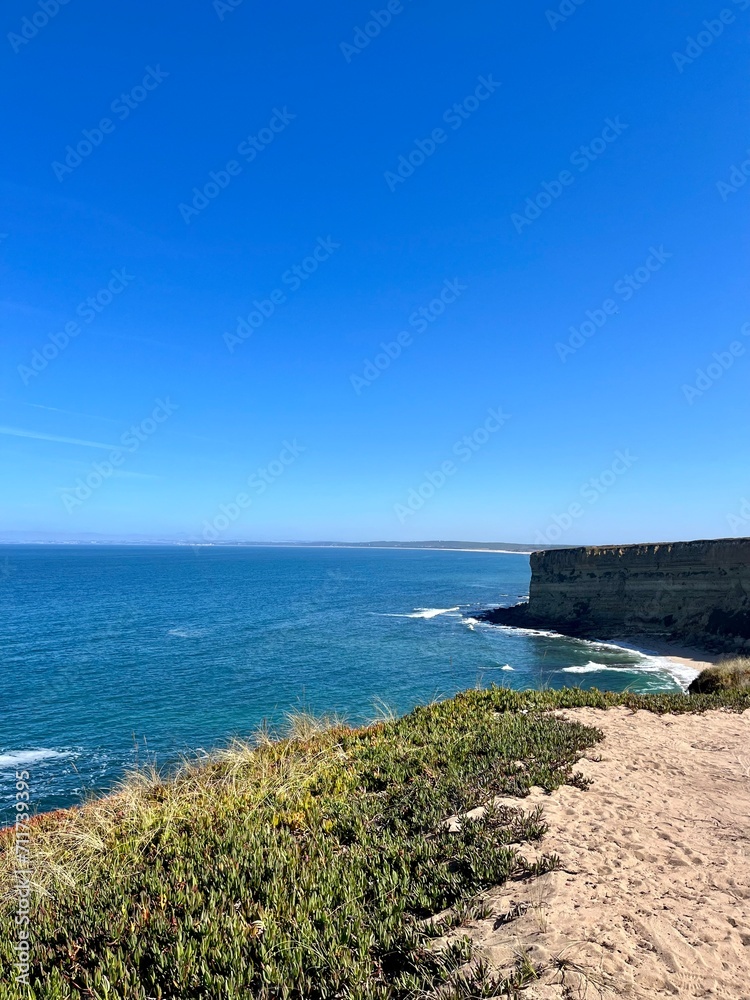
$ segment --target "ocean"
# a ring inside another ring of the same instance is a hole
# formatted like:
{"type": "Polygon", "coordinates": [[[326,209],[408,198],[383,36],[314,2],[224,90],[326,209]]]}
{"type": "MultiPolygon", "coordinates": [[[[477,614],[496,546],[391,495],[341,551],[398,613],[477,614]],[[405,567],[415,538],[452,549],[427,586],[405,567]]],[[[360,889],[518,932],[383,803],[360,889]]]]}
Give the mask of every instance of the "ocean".
{"type": "Polygon", "coordinates": [[[28,770],[33,811],[72,805],[111,788],[127,769],[152,761],[165,767],[183,755],[210,750],[234,736],[250,736],[264,721],[279,726],[288,711],[337,712],[353,724],[369,721],[385,708],[398,713],[477,685],[500,684],[517,688],[579,686],[643,692],[680,690],[689,678],[668,661],[610,645],[477,623],[470,615],[488,606],[511,605],[527,596],[530,576],[528,556],[487,552],[291,547],[128,547],[0,546],[0,825],[10,823],[16,770],[28,770]]]}

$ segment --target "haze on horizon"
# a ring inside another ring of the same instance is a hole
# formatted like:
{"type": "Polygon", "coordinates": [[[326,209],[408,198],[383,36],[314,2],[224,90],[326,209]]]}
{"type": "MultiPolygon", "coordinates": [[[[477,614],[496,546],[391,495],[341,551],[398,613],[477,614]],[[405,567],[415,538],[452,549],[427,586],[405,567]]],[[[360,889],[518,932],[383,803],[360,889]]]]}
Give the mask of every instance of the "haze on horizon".
{"type": "Polygon", "coordinates": [[[16,97],[3,108],[6,148],[0,183],[0,259],[3,265],[0,454],[4,475],[1,531],[62,538],[137,536],[204,541],[501,539],[522,544],[635,542],[750,535],[750,482],[747,475],[750,339],[746,221],[750,162],[746,131],[749,0],[688,0],[677,7],[529,2],[512,8],[405,0],[314,10],[298,3],[262,8],[246,0],[101,8],[91,0],[13,0],[4,6],[4,70],[16,97]]]}

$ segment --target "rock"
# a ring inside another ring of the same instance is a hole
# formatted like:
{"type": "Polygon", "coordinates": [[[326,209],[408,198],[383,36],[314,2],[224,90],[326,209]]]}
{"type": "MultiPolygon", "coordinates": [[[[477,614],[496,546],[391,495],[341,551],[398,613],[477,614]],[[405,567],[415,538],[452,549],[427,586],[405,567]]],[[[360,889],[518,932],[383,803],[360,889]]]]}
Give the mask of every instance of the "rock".
{"type": "Polygon", "coordinates": [[[529,603],[485,612],[474,617],[496,624],[556,630],[568,635],[583,637],[621,636],[650,634],[721,651],[742,651],[750,648],[750,538],[729,539],[620,546],[582,547],[533,552],[531,556],[532,576],[529,603]]]}

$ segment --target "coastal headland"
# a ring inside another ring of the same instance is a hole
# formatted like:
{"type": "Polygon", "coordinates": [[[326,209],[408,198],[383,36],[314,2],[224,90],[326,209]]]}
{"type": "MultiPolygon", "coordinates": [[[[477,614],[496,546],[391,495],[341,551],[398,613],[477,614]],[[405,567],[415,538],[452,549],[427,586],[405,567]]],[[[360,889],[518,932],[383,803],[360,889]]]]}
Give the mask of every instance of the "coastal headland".
{"type": "Polygon", "coordinates": [[[750,651],[750,538],[724,539],[617,546],[577,547],[533,552],[530,558],[532,573],[528,603],[492,609],[474,617],[489,623],[519,627],[548,629],[579,638],[629,637],[652,642],[674,642],[721,654],[750,651]]]}

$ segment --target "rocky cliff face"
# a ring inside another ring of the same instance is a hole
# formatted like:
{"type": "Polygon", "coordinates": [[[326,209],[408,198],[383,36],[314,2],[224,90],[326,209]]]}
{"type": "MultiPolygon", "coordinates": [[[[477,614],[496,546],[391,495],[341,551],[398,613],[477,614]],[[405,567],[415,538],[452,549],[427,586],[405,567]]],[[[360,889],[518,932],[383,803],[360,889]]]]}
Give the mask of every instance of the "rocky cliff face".
{"type": "Polygon", "coordinates": [[[532,576],[529,605],[507,610],[519,621],[504,620],[508,624],[523,624],[550,628],[574,635],[620,636],[630,634],[656,634],[726,650],[750,648],[750,538],[621,546],[585,547],[536,552],[531,555],[532,576]]]}

